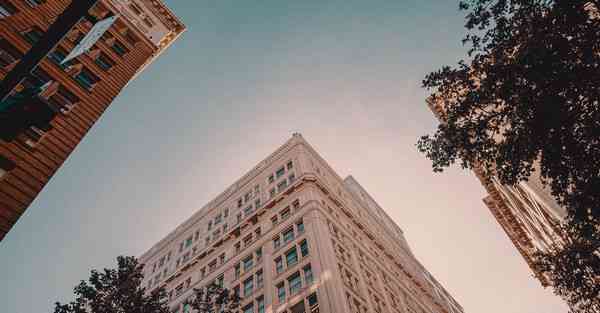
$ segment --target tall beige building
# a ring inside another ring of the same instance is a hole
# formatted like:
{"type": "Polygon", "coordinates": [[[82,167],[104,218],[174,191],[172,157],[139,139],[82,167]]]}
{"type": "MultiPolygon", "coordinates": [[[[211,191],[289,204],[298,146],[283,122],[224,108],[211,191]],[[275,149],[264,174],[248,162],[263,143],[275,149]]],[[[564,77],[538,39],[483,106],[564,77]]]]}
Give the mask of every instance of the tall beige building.
{"type": "Polygon", "coordinates": [[[172,312],[190,312],[191,308],[185,302],[193,297],[193,288],[199,288],[215,282],[237,292],[243,299],[240,312],[248,313],[252,312],[403,313],[460,313],[464,310],[418,261],[412,253],[402,231],[354,178],[341,179],[332,169],[299,134],[294,134],[291,139],[141,256],[141,262],[146,263],[144,283],[148,291],[163,286],[169,294],[169,305],[172,312]]]}
{"type": "MultiPolygon", "coordinates": [[[[548,286],[548,280],[534,267],[534,254],[547,251],[551,246],[562,243],[559,226],[566,214],[566,210],[558,205],[548,190],[542,184],[538,176],[534,173],[528,182],[521,182],[513,186],[502,185],[495,177],[488,177],[481,169],[475,169],[475,173],[481,182],[487,193],[482,202],[484,202],[536,276],[544,286],[548,286]]],[[[428,106],[440,121],[443,121],[444,111],[441,104],[428,101],[428,106]]]]}

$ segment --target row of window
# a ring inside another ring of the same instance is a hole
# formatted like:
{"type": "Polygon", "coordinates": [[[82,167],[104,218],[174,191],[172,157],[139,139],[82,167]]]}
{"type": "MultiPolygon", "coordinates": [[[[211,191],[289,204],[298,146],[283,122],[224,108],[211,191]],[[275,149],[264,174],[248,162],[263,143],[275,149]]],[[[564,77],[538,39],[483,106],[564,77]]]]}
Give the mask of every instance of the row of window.
{"type": "Polygon", "coordinates": [[[254,253],[249,255],[242,259],[243,260],[235,265],[234,266],[234,271],[235,279],[239,278],[243,273],[247,273],[249,271],[254,267],[255,263],[257,264],[262,261],[262,247],[260,247],[254,251],[254,253]]]}
{"type": "Polygon", "coordinates": [[[257,290],[258,290],[264,286],[264,277],[263,270],[259,269],[252,275],[243,280],[241,284],[242,291],[240,293],[240,286],[239,284],[234,287],[233,290],[235,294],[241,297],[246,298],[250,296],[257,290]]]}
{"type": "Polygon", "coordinates": [[[279,256],[274,259],[276,272],[278,274],[283,272],[287,269],[298,264],[299,259],[298,254],[298,249],[302,258],[309,256],[309,249],[307,239],[303,239],[297,246],[295,245],[290,249],[286,251],[283,255],[279,256]],[[284,260],[285,262],[285,269],[284,266],[284,260]]]}
{"type": "Polygon", "coordinates": [[[285,178],[278,183],[277,183],[276,187],[272,187],[269,191],[269,197],[272,198],[283,191],[296,180],[295,174],[292,171],[287,178],[285,178]]]}
{"type": "Polygon", "coordinates": [[[291,242],[298,236],[304,233],[304,225],[303,218],[295,222],[295,224],[290,226],[280,233],[274,236],[272,240],[274,249],[276,250],[282,246],[286,245],[287,243],[291,242]]]}
{"type": "MultiPolygon", "coordinates": [[[[0,18],[1,18],[7,17],[13,15],[19,11],[17,9],[10,1],[6,0],[0,0],[0,18]]],[[[34,7],[41,4],[45,2],[47,0],[25,0],[25,1],[29,6],[34,7]]]]}
{"type": "Polygon", "coordinates": [[[314,282],[314,278],[311,265],[310,263],[303,267],[301,271],[297,271],[292,274],[282,281],[275,285],[277,297],[279,303],[283,303],[286,301],[286,297],[290,297],[300,292],[305,285],[305,287],[310,285],[314,282]],[[287,292],[286,289],[286,284],[287,286],[287,292]]]}
{"type": "Polygon", "coordinates": [[[269,175],[268,180],[268,182],[269,184],[273,183],[278,179],[284,176],[286,172],[286,167],[288,172],[289,171],[293,170],[293,163],[292,161],[288,161],[286,165],[287,166],[282,166],[276,170],[274,174],[269,175]]]}
{"type": "Polygon", "coordinates": [[[255,313],[253,312],[260,313],[265,313],[265,301],[264,296],[260,295],[262,296],[257,297],[254,301],[244,306],[241,311],[243,313],[255,313]]]}

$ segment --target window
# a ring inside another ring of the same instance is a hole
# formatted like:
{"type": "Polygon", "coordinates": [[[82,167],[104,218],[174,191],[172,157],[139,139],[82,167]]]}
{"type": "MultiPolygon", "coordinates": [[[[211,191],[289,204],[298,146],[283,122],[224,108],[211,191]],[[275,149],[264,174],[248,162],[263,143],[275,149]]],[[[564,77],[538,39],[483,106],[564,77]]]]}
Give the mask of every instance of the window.
{"type": "Polygon", "coordinates": [[[295,200],[292,204],[292,207],[295,209],[293,210],[298,210],[300,206],[300,204],[299,200],[295,200]]]}
{"type": "Polygon", "coordinates": [[[298,271],[286,279],[288,280],[289,290],[291,295],[295,294],[300,291],[302,287],[302,283],[301,279],[300,274],[298,271]]]}
{"type": "Polygon", "coordinates": [[[278,178],[282,177],[285,173],[285,169],[286,168],[282,167],[278,169],[275,174],[276,176],[276,178],[278,178]]]}
{"type": "Polygon", "coordinates": [[[46,1],[44,0],[25,0],[27,4],[31,5],[30,6],[34,7],[38,5],[42,4],[46,1]]]}
{"type": "Polygon", "coordinates": [[[293,305],[290,309],[290,313],[303,313],[307,312],[305,310],[304,300],[301,300],[301,301],[293,305]]]}
{"type": "Polygon", "coordinates": [[[111,60],[108,56],[103,53],[101,53],[95,60],[95,62],[102,70],[107,71],[111,69],[115,64],[115,62],[111,60]]]}
{"type": "Polygon", "coordinates": [[[240,263],[237,263],[234,267],[234,276],[236,279],[240,277],[241,272],[241,268],[240,263]]]}
{"type": "Polygon", "coordinates": [[[65,64],[61,64],[61,62],[67,57],[67,53],[63,48],[59,47],[57,47],[57,48],[53,50],[48,54],[48,58],[55,64],[59,66],[64,69],[68,66],[65,64]]]}
{"type": "Polygon", "coordinates": [[[298,233],[300,234],[304,232],[304,227],[303,220],[300,220],[296,222],[296,228],[298,233]]]}
{"type": "Polygon", "coordinates": [[[58,89],[56,93],[51,96],[48,100],[49,104],[56,110],[62,112],[60,113],[66,114],[70,112],[74,108],[75,108],[80,101],[80,99],[71,92],[65,88],[61,85],[58,89]]]}
{"type": "Polygon", "coordinates": [[[183,309],[182,313],[189,313],[191,310],[191,305],[187,303],[186,302],[183,306],[183,309]]]}
{"type": "Polygon", "coordinates": [[[250,277],[244,281],[243,284],[243,291],[244,297],[246,297],[253,293],[253,277],[250,277]]]}
{"type": "Polygon", "coordinates": [[[218,214],[215,218],[214,224],[216,225],[219,224],[222,220],[222,214],[218,214]]]}
{"type": "Polygon", "coordinates": [[[244,271],[245,272],[251,269],[253,265],[253,258],[252,256],[248,256],[247,258],[242,261],[243,265],[243,269],[244,271]]]}
{"type": "Polygon", "coordinates": [[[192,245],[193,241],[193,237],[191,236],[187,238],[185,242],[185,248],[187,248],[192,245]]]}
{"type": "Polygon", "coordinates": [[[207,236],[205,239],[205,244],[207,247],[210,243],[210,236],[207,236]]]}
{"type": "Polygon", "coordinates": [[[255,252],[256,258],[258,263],[259,262],[260,262],[262,258],[262,247],[260,248],[258,248],[255,252]]]}
{"type": "Polygon", "coordinates": [[[295,180],[295,174],[293,173],[289,175],[288,178],[290,184],[292,184],[295,180]]]}
{"type": "Polygon", "coordinates": [[[293,228],[289,228],[289,229],[283,232],[283,237],[284,243],[286,243],[291,242],[294,238],[294,232],[293,228]]]}
{"type": "Polygon", "coordinates": [[[217,262],[218,261],[214,260],[208,264],[208,268],[209,272],[213,272],[216,268],[217,264],[217,262]]]}
{"type": "Polygon", "coordinates": [[[37,27],[34,27],[29,30],[22,32],[21,34],[26,41],[32,45],[33,45],[39,41],[43,35],[44,33],[41,29],[37,27]]]}
{"type": "Polygon", "coordinates": [[[288,267],[295,265],[298,261],[298,257],[296,247],[294,247],[285,254],[286,259],[286,263],[288,267]]]}
{"type": "Polygon", "coordinates": [[[257,307],[257,313],[265,313],[265,303],[264,298],[265,297],[261,296],[256,299],[257,307]]]}
{"type": "Polygon", "coordinates": [[[215,283],[216,285],[222,288],[224,283],[224,275],[222,274],[220,275],[216,278],[215,283]]]}
{"type": "Polygon", "coordinates": [[[143,12],[143,11],[136,3],[132,2],[129,4],[129,8],[133,11],[138,15],[142,14],[143,12]]]}
{"type": "Polygon", "coordinates": [[[241,197],[239,200],[238,198],[237,207],[240,208],[243,206],[243,200],[241,197]]]}
{"type": "Polygon", "coordinates": [[[208,226],[207,229],[209,232],[212,228],[212,220],[208,222],[208,226]]]}
{"type": "Polygon", "coordinates": [[[226,219],[229,215],[229,208],[225,208],[227,209],[224,209],[223,215],[226,219]]]}
{"type": "Polygon", "coordinates": [[[251,303],[247,305],[242,308],[242,313],[253,313],[253,304],[251,303]]]}
{"type": "Polygon", "coordinates": [[[307,265],[303,267],[304,278],[306,285],[309,285],[313,283],[313,277],[312,268],[310,264],[307,265]]]}
{"type": "Polygon", "coordinates": [[[287,163],[287,169],[288,171],[292,169],[293,169],[293,163],[294,162],[290,161],[287,163]]]}
{"type": "Polygon", "coordinates": [[[307,297],[308,302],[309,306],[311,309],[316,306],[318,305],[318,300],[316,292],[314,293],[313,293],[307,297]]]}
{"type": "Polygon", "coordinates": [[[128,43],[132,45],[133,46],[135,46],[140,39],[130,30],[127,30],[124,35],[124,36],[128,43]]]}
{"type": "Polygon", "coordinates": [[[279,303],[283,303],[285,300],[286,295],[285,290],[284,283],[282,282],[276,286],[277,290],[278,299],[279,303]]]}
{"type": "Polygon", "coordinates": [[[268,182],[269,184],[274,182],[274,175],[270,175],[268,178],[268,182]]]}
{"type": "Polygon", "coordinates": [[[262,235],[261,228],[260,226],[254,230],[254,232],[257,238],[261,236],[262,235]]]}
{"type": "Polygon", "coordinates": [[[261,199],[259,198],[257,199],[256,199],[254,204],[256,209],[259,209],[261,206],[261,199]]]}
{"type": "Polygon", "coordinates": [[[284,219],[290,216],[291,212],[289,207],[287,207],[281,211],[280,214],[281,218],[284,219]]]}
{"type": "Polygon", "coordinates": [[[222,266],[224,264],[226,260],[226,256],[225,253],[222,253],[219,257],[219,261],[222,266]]]}
{"type": "Polygon", "coordinates": [[[239,223],[242,221],[242,213],[238,213],[236,217],[236,222],[239,223]]]}
{"type": "Polygon", "coordinates": [[[253,206],[251,205],[249,206],[244,209],[244,213],[246,216],[252,213],[253,211],[253,206]]]}
{"type": "Polygon", "coordinates": [[[287,180],[284,180],[282,181],[277,184],[277,188],[278,192],[280,192],[284,190],[287,186],[287,180]]]}
{"type": "Polygon", "coordinates": [[[277,215],[275,215],[271,217],[271,221],[273,226],[274,226],[278,223],[278,219],[277,215]]]}
{"type": "Polygon", "coordinates": [[[308,244],[306,240],[303,240],[300,244],[300,248],[302,257],[304,257],[308,256],[309,252],[308,244]]]}
{"type": "Polygon", "coordinates": [[[129,52],[127,48],[121,43],[119,41],[115,41],[113,45],[111,46],[111,50],[113,50],[117,55],[122,56],[123,56],[129,52]]]}
{"type": "Polygon", "coordinates": [[[247,193],[246,193],[244,197],[244,202],[248,202],[251,198],[252,197],[252,193],[251,191],[247,193]]]}
{"type": "Polygon", "coordinates": [[[264,282],[263,272],[262,270],[260,270],[255,273],[256,278],[256,282],[257,288],[261,288],[263,286],[264,282]]]}
{"type": "Polygon", "coordinates": [[[74,78],[79,85],[83,87],[85,89],[89,91],[93,88],[96,83],[100,80],[98,77],[86,68],[84,67],[74,78]]]}
{"type": "Polygon", "coordinates": [[[0,37],[0,67],[4,67],[3,68],[16,62],[22,57],[22,53],[19,50],[6,40],[0,37]]]}
{"type": "Polygon", "coordinates": [[[273,244],[275,249],[279,248],[280,244],[281,244],[279,236],[278,236],[274,238],[273,239],[273,244]]]}
{"type": "Polygon", "coordinates": [[[277,189],[273,188],[271,189],[270,190],[270,197],[273,198],[276,194],[276,190],[277,189]]]}
{"type": "Polygon", "coordinates": [[[147,27],[148,27],[152,28],[154,25],[154,23],[150,17],[146,16],[143,20],[147,27]]]}
{"type": "Polygon", "coordinates": [[[0,156],[0,179],[2,179],[2,177],[6,176],[7,173],[12,170],[16,167],[16,164],[14,162],[7,158],[1,155],[0,156]]]}
{"type": "Polygon", "coordinates": [[[4,18],[12,15],[16,13],[18,11],[17,10],[11,3],[6,0],[0,0],[0,18],[4,18]]]}
{"type": "Polygon", "coordinates": [[[244,247],[246,247],[252,244],[252,234],[251,234],[247,236],[243,239],[244,247]]]}
{"type": "Polygon", "coordinates": [[[223,225],[223,233],[226,233],[228,229],[228,225],[229,224],[225,223],[223,225]]]}
{"type": "Polygon", "coordinates": [[[183,262],[185,262],[189,260],[190,256],[190,252],[189,251],[183,255],[183,262]]]}
{"type": "Polygon", "coordinates": [[[164,265],[166,257],[164,256],[160,258],[159,262],[158,267],[162,267],[164,265]]]}
{"type": "Polygon", "coordinates": [[[283,261],[281,257],[279,257],[275,259],[275,263],[276,271],[278,274],[282,272],[283,272],[283,261]]]}

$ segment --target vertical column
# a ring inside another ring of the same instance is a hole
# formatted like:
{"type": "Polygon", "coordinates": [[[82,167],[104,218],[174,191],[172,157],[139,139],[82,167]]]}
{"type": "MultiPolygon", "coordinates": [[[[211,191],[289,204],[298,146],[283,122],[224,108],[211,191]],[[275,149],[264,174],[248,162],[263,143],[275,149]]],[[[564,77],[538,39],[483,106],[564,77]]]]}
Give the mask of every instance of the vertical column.
{"type": "Polygon", "coordinates": [[[264,284],[263,291],[264,289],[265,309],[265,313],[274,313],[273,309],[275,301],[274,277],[273,254],[273,245],[271,241],[269,236],[272,236],[274,233],[270,231],[268,232],[265,231],[264,237],[263,252],[263,266],[264,284]]]}
{"type": "MultiPolygon", "coordinates": [[[[330,238],[329,229],[324,214],[317,210],[310,211],[312,225],[311,232],[313,239],[314,263],[314,269],[318,276],[318,280],[319,290],[318,294],[320,306],[324,308],[323,312],[340,313],[345,313],[350,311],[345,300],[344,288],[341,279],[341,275],[338,270],[336,258],[330,238]]],[[[321,208],[320,203],[316,208],[321,208]]]]}

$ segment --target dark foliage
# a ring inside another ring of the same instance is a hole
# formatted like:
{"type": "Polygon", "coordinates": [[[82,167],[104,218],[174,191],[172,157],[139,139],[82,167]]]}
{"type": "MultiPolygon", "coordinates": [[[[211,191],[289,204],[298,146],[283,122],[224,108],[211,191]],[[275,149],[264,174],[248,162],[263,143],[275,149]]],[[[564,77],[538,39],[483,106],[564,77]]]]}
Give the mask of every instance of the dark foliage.
{"type": "Polygon", "coordinates": [[[240,298],[237,294],[231,292],[227,289],[214,284],[213,284],[201,289],[194,288],[195,296],[193,300],[190,304],[191,308],[195,309],[199,313],[214,313],[218,312],[227,313],[235,313],[239,312],[240,298]]]}
{"type": "Polygon", "coordinates": [[[82,280],[73,290],[76,296],[75,300],[67,304],[56,303],[54,313],[168,313],[167,300],[166,294],[163,289],[158,289],[150,294],[145,294],[145,290],[141,285],[143,277],[142,270],[144,265],[138,264],[136,257],[127,257],[119,256],[117,259],[118,269],[105,269],[101,272],[92,269],[88,282],[82,280]]]}
{"type": "Polygon", "coordinates": [[[567,241],[564,246],[554,246],[549,253],[538,253],[536,267],[547,276],[550,281],[554,282],[554,292],[566,299],[573,312],[600,312],[600,285],[597,280],[600,275],[600,233],[595,229],[584,229],[590,224],[578,224],[571,221],[561,227],[567,241]]]}
{"type": "Polygon", "coordinates": [[[567,240],[568,245],[539,258],[555,267],[545,267],[557,292],[571,304],[574,310],[585,310],[594,306],[576,305],[587,301],[598,306],[598,289],[591,286],[600,285],[597,275],[592,281],[579,281],[581,272],[599,273],[598,254],[591,250],[579,250],[578,243],[597,240],[600,221],[600,0],[471,0],[460,2],[460,9],[467,12],[465,27],[469,30],[463,42],[469,46],[469,61],[460,61],[456,68],[445,67],[426,76],[422,86],[434,91],[429,100],[444,107],[443,120],[434,135],[421,137],[417,146],[433,163],[433,169],[437,172],[457,162],[464,168],[481,168],[489,175],[496,175],[502,183],[509,185],[528,179],[534,171],[550,189],[554,197],[568,212],[568,229],[566,236],[576,236],[567,240]],[[564,277],[577,277],[566,282],[560,281],[564,277]]]}

